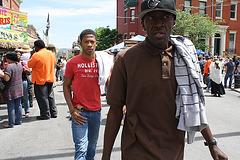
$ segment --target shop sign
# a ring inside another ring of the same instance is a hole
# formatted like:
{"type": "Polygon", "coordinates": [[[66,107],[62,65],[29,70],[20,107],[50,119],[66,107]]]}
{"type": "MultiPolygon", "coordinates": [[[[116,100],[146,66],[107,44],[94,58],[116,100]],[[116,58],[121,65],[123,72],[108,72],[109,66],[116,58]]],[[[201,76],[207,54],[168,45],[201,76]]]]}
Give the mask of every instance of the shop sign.
{"type": "MultiPolygon", "coordinates": [[[[12,25],[20,27],[26,27],[27,29],[27,14],[22,12],[16,11],[11,10],[0,6],[0,25],[12,25]]],[[[8,26],[7,28],[9,28],[8,26]]],[[[11,27],[10,28],[11,30],[11,27]]]]}
{"type": "Polygon", "coordinates": [[[10,25],[11,23],[11,16],[12,18],[11,14],[11,10],[3,7],[0,7],[0,25],[10,25]]]}
{"type": "Polygon", "coordinates": [[[27,32],[27,28],[23,27],[20,27],[11,25],[11,30],[21,32],[27,32]]]}
{"type": "Polygon", "coordinates": [[[11,11],[12,19],[12,25],[22,27],[26,27],[27,29],[27,14],[22,12],[15,11],[11,11]]]}
{"type": "Polygon", "coordinates": [[[124,47],[131,47],[141,42],[141,41],[128,40],[124,40],[124,47]]]}
{"type": "Polygon", "coordinates": [[[0,25],[0,29],[4,29],[11,30],[11,25],[0,25]]]}
{"type": "Polygon", "coordinates": [[[14,31],[4,30],[0,29],[0,41],[12,42],[21,43],[28,43],[28,35],[27,33],[14,31]]]}

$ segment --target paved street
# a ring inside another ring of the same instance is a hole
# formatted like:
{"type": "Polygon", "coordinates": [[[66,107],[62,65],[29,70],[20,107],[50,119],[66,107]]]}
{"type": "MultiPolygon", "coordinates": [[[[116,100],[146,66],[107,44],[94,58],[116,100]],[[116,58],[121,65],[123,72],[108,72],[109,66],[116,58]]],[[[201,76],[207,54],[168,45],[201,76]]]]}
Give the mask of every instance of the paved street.
{"type": "MultiPolygon", "coordinates": [[[[64,99],[61,82],[56,82],[55,97],[58,110],[59,112],[58,117],[59,118],[41,121],[35,119],[39,114],[38,106],[35,99],[34,102],[34,107],[30,109],[31,118],[23,118],[23,124],[10,129],[4,129],[2,126],[7,123],[7,115],[6,104],[1,104],[0,107],[0,151],[0,159],[5,160],[72,160],[74,152],[74,145],[72,141],[71,130],[71,125],[69,118],[68,108],[64,99]]],[[[240,160],[240,130],[239,126],[240,122],[240,108],[239,103],[240,93],[226,88],[226,95],[221,97],[214,97],[207,93],[206,94],[207,108],[206,106],[208,120],[213,133],[218,141],[218,145],[228,156],[230,160],[240,160]]],[[[185,151],[185,156],[184,160],[211,160],[208,148],[203,145],[203,140],[200,134],[196,134],[196,141],[190,145],[186,144],[185,151]]],[[[96,160],[100,160],[103,146],[103,137],[107,114],[109,107],[106,103],[105,97],[102,97],[102,123],[100,131],[100,136],[97,149],[96,160]]],[[[112,160],[120,160],[120,134],[118,135],[112,154],[112,160]]]]}

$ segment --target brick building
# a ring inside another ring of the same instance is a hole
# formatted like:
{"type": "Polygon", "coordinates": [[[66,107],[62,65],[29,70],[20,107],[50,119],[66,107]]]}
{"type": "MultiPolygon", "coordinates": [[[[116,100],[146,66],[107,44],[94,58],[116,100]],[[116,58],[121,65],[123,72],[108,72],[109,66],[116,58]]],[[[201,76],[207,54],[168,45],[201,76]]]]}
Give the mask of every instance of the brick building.
{"type": "Polygon", "coordinates": [[[19,11],[20,5],[23,1],[24,0],[0,0],[0,6],[4,6],[3,7],[18,11],[19,11]]]}
{"type": "Polygon", "coordinates": [[[0,41],[0,58],[6,51],[13,50],[20,47],[25,44],[30,44],[28,45],[33,46],[33,42],[39,38],[35,28],[33,25],[28,25],[27,18],[27,13],[19,12],[21,3],[23,3],[23,0],[0,0],[0,30],[1,34],[0,41]]]}
{"type": "MultiPolygon", "coordinates": [[[[229,54],[231,55],[235,54],[240,55],[240,0],[176,0],[176,8],[182,10],[186,8],[192,8],[191,13],[198,13],[201,15],[206,15],[210,17],[214,20],[224,20],[224,22],[220,23],[220,27],[225,30],[219,34],[215,34],[215,36],[205,41],[212,46],[214,46],[211,51],[215,55],[225,56],[229,54]]],[[[122,34],[124,39],[128,39],[136,35],[146,35],[143,31],[140,19],[136,18],[136,14],[141,11],[141,2],[144,0],[117,0],[117,30],[122,34]]]]}

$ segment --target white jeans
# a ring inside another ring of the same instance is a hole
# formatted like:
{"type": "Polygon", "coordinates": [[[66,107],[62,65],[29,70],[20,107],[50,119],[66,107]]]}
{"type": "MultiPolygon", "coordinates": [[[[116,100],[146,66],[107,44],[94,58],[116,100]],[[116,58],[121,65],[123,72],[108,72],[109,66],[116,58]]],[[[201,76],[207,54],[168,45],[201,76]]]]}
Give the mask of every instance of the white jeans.
{"type": "Polygon", "coordinates": [[[62,70],[61,68],[60,72],[60,76],[62,80],[63,82],[64,80],[65,70],[62,70]]]}

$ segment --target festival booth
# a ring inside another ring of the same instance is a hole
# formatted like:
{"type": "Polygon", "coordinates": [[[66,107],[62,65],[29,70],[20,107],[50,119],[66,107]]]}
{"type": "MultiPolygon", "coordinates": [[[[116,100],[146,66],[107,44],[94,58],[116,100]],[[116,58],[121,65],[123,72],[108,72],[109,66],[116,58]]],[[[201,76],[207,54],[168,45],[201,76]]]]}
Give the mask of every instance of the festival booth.
{"type": "Polygon", "coordinates": [[[116,55],[120,50],[125,49],[134,45],[145,40],[145,37],[140,35],[138,35],[136,36],[131,38],[127,40],[125,40],[122,42],[106,50],[109,51],[113,54],[116,55]]]}
{"type": "MultiPolygon", "coordinates": [[[[4,54],[8,51],[13,51],[17,48],[21,48],[20,47],[25,44],[28,44],[28,40],[27,27],[28,27],[27,22],[27,13],[25,13],[13,10],[0,6],[0,59],[1,63],[0,68],[4,70],[4,65],[3,65],[5,61],[4,58],[4,54]]],[[[0,103],[5,103],[5,101],[3,100],[1,92],[0,93],[0,103]]]]}
{"type": "Polygon", "coordinates": [[[12,51],[16,49],[16,48],[20,48],[22,45],[27,44],[28,44],[27,23],[27,14],[25,13],[13,10],[3,7],[0,6],[0,56],[1,56],[8,51],[12,51]]]}
{"type": "Polygon", "coordinates": [[[207,53],[200,50],[197,50],[196,48],[197,54],[198,55],[205,55],[207,53]]]}

